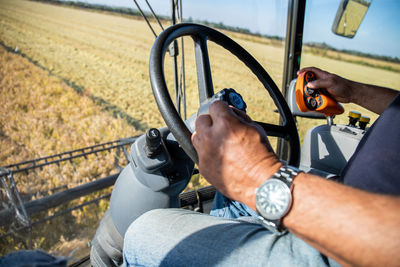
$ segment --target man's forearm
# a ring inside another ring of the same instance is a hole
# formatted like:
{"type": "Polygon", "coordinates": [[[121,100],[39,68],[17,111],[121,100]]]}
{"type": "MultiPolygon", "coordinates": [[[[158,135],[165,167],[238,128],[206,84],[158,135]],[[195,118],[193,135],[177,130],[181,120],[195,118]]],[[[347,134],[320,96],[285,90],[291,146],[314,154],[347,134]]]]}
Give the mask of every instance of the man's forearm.
{"type": "MultiPolygon", "coordinates": [[[[284,225],[292,232],[320,251],[344,265],[394,265],[400,263],[400,254],[397,250],[400,246],[400,197],[392,197],[372,194],[321,178],[313,175],[301,173],[293,181],[293,204],[290,211],[283,219],[284,225]]],[[[238,115],[225,103],[217,101],[210,106],[210,115],[200,115],[196,121],[196,130],[192,136],[192,142],[199,155],[199,169],[206,179],[227,197],[243,203],[256,211],[255,190],[283,165],[271,150],[269,145],[264,135],[260,134],[260,129],[248,119],[238,115]]]]}
{"type": "Polygon", "coordinates": [[[354,94],[351,101],[352,102],[378,114],[381,114],[390,104],[394,99],[399,92],[392,89],[366,84],[355,82],[351,82],[353,89],[354,94]]]}
{"type": "Polygon", "coordinates": [[[384,265],[391,266],[400,263],[400,255],[398,251],[400,244],[400,198],[369,193],[315,176],[302,173],[294,180],[293,195],[293,204],[290,211],[283,221],[284,225],[293,233],[320,251],[343,265],[380,266],[384,265]]]}

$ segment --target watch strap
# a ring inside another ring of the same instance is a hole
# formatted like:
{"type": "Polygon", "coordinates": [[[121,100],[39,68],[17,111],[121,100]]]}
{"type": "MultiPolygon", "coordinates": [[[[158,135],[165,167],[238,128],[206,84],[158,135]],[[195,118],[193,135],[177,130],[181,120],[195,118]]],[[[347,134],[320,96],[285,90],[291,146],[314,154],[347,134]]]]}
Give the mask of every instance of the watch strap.
{"type": "Polygon", "coordinates": [[[288,230],[284,227],[282,227],[281,220],[268,220],[263,217],[260,215],[259,214],[258,219],[263,227],[264,227],[273,233],[279,236],[285,234],[287,231],[288,230]]]}
{"type": "Polygon", "coordinates": [[[290,166],[283,166],[270,178],[274,178],[282,180],[284,182],[291,188],[293,181],[294,177],[296,177],[299,173],[303,172],[298,169],[294,167],[290,166]]]}
{"type": "MultiPolygon", "coordinates": [[[[285,183],[290,189],[292,192],[292,184],[294,179],[298,174],[302,172],[298,169],[294,167],[290,166],[283,166],[273,175],[270,178],[278,179],[285,183]]],[[[282,225],[281,220],[287,213],[284,215],[279,219],[275,220],[271,220],[267,219],[260,215],[258,218],[263,226],[275,234],[280,235],[284,235],[287,231],[287,229],[282,225]]],[[[288,212],[291,211],[289,207],[288,212]]]]}

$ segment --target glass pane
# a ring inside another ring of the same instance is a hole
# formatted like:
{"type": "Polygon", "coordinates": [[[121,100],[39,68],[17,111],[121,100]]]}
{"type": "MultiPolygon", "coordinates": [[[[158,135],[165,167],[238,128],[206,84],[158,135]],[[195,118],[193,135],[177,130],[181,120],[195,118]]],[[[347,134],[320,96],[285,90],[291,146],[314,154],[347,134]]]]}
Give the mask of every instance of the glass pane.
{"type": "MultiPolygon", "coordinates": [[[[330,2],[307,1],[301,67],[314,66],[358,82],[373,84],[400,90],[400,48],[398,44],[400,40],[398,33],[400,5],[396,2],[372,1],[369,9],[354,38],[350,39],[338,36],[332,33],[331,28],[339,3],[334,1],[330,2]]],[[[344,104],[345,113],[335,118],[334,122],[340,124],[348,124],[347,114],[351,110],[355,110],[371,118],[371,125],[378,115],[353,104],[344,104]]],[[[318,124],[325,124],[325,120],[312,120],[299,118],[298,126],[301,140],[307,129],[318,124]]]]}
{"type": "MultiPolygon", "coordinates": [[[[155,37],[143,19],[139,17],[131,0],[97,0],[77,1],[78,8],[71,7],[72,3],[54,5],[43,2],[0,0],[0,38],[1,74],[4,79],[1,101],[4,111],[0,117],[0,141],[4,148],[1,152],[2,166],[137,135],[152,127],[161,127],[165,125],[153,97],[149,77],[149,56],[155,37]]],[[[183,0],[183,18],[187,21],[209,22],[239,43],[261,63],[280,87],[282,79],[284,45],[283,40],[286,26],[287,2],[278,0],[228,1],[205,1],[183,0]]],[[[88,253],[88,244],[99,221],[108,206],[108,199],[111,188],[30,217],[33,222],[37,222],[31,233],[23,229],[15,235],[14,228],[8,236],[9,229],[0,229],[8,237],[3,243],[1,254],[20,248],[39,248],[68,255],[77,247],[79,251],[73,256],[79,258],[88,253]],[[84,201],[90,204],[82,206],[84,201]]],[[[101,153],[73,160],[21,177],[17,176],[17,187],[26,202],[62,191],[116,173],[114,164],[116,151],[106,156],[101,153]]],[[[216,91],[230,86],[237,89],[247,101],[249,113],[254,119],[277,123],[277,115],[268,95],[257,80],[242,63],[218,46],[210,45],[210,59],[216,91]]],[[[187,37],[184,50],[186,55],[187,115],[195,113],[198,107],[197,82],[193,51],[193,42],[187,37]]],[[[171,2],[164,0],[150,0],[155,12],[163,17],[161,21],[165,28],[170,25],[171,2]]],[[[171,57],[167,54],[165,69],[168,87],[174,97],[174,85],[171,57]]],[[[158,35],[161,29],[152,18],[150,22],[158,35]]],[[[139,1],[145,12],[150,12],[143,0],[139,1]]],[[[179,54],[178,63],[182,62],[179,54]]]]}

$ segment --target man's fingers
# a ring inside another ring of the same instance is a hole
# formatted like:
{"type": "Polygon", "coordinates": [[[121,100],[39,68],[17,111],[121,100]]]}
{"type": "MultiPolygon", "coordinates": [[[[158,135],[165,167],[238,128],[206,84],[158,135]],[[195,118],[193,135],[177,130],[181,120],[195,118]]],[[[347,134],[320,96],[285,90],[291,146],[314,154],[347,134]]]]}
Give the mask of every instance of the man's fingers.
{"type": "Polygon", "coordinates": [[[223,114],[231,114],[231,110],[228,104],[223,101],[216,101],[212,103],[211,104],[209,108],[209,113],[212,118],[214,118],[223,114]]]}
{"type": "Polygon", "coordinates": [[[297,73],[297,75],[299,75],[303,73],[308,71],[317,72],[321,72],[323,71],[315,67],[306,67],[302,69],[300,69],[297,73]]]}
{"type": "Polygon", "coordinates": [[[322,70],[318,68],[314,67],[307,67],[298,71],[297,74],[299,75],[308,71],[310,71],[314,73],[317,79],[323,79],[327,77],[330,73],[322,70]]]}
{"type": "Polygon", "coordinates": [[[212,118],[207,114],[203,114],[198,116],[195,122],[195,130],[192,135],[191,138],[192,143],[196,150],[197,152],[198,148],[202,147],[202,142],[203,142],[211,135],[211,131],[210,130],[213,124],[212,118]]]}
{"type": "Polygon", "coordinates": [[[240,121],[240,115],[236,114],[230,106],[226,103],[222,101],[217,101],[213,103],[212,103],[209,108],[209,113],[213,121],[221,120],[221,118],[225,118],[223,119],[230,122],[240,121]]]}
{"type": "Polygon", "coordinates": [[[331,87],[332,86],[332,82],[331,79],[319,79],[308,83],[307,86],[311,88],[318,89],[331,87]]]}
{"type": "Polygon", "coordinates": [[[207,114],[203,114],[198,116],[195,122],[195,129],[198,131],[202,131],[207,128],[211,127],[213,123],[211,116],[207,114]]]}
{"type": "Polygon", "coordinates": [[[236,108],[232,106],[230,106],[234,113],[240,118],[244,120],[244,122],[251,123],[252,121],[252,119],[243,111],[236,108]]]}
{"type": "Polygon", "coordinates": [[[191,139],[192,143],[196,150],[197,152],[197,148],[200,147],[200,143],[201,141],[199,136],[197,132],[198,131],[194,131],[191,137],[191,139]]]}

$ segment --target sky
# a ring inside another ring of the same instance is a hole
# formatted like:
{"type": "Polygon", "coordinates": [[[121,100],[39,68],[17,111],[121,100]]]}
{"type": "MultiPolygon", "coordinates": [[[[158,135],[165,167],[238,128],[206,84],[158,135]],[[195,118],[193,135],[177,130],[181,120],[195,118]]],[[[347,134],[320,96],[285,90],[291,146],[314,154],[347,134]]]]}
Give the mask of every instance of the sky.
{"type": "MultiPolygon", "coordinates": [[[[373,0],[369,9],[355,37],[351,39],[334,35],[331,30],[340,0],[307,0],[303,42],[324,42],[338,49],[345,49],[380,55],[396,57],[400,58],[400,0],[373,0]]],[[[237,26],[250,29],[252,32],[284,37],[286,32],[286,22],[288,2],[283,0],[186,0],[182,0],[183,4],[183,19],[191,18],[195,20],[207,20],[211,22],[222,22],[226,25],[237,26]]],[[[170,16],[171,5],[169,0],[148,0],[157,14],[170,16]]],[[[86,2],[125,7],[136,8],[133,0],[79,0],[86,2]]],[[[136,0],[144,10],[148,10],[145,0],[136,0]]]]}

